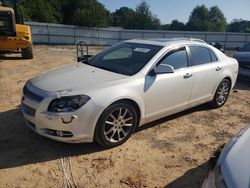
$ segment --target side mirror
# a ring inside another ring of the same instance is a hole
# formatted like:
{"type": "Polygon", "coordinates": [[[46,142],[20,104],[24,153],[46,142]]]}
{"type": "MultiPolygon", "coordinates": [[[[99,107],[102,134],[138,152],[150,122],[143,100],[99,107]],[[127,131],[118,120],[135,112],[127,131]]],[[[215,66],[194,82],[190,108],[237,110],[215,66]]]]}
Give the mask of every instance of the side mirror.
{"type": "Polygon", "coordinates": [[[236,47],[235,50],[238,51],[240,50],[240,47],[236,47]]]}
{"type": "Polygon", "coordinates": [[[159,65],[153,69],[154,74],[161,74],[170,73],[174,73],[174,68],[172,66],[164,64],[161,64],[159,65]]]}

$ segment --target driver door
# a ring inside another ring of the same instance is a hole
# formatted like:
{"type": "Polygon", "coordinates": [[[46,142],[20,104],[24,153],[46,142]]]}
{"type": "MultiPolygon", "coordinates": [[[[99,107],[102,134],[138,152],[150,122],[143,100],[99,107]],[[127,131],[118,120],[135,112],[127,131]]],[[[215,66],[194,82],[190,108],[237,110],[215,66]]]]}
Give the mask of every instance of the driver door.
{"type": "Polygon", "coordinates": [[[174,73],[159,74],[151,76],[146,76],[145,81],[145,86],[146,108],[146,117],[148,121],[151,121],[180,111],[188,106],[192,88],[192,81],[193,83],[192,74],[192,68],[187,66],[189,65],[188,60],[188,55],[186,47],[181,47],[170,51],[165,55],[161,58],[157,65],[164,64],[170,65],[175,69],[174,73]]]}

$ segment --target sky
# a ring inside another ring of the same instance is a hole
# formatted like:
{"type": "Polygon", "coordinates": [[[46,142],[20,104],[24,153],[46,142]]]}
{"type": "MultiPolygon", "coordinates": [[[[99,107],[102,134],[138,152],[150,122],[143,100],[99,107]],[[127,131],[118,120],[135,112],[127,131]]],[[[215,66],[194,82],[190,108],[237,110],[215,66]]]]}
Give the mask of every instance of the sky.
{"type": "MultiPolygon", "coordinates": [[[[191,12],[192,12],[193,8],[199,5],[205,4],[205,6],[209,8],[216,5],[221,9],[229,24],[233,19],[242,19],[250,21],[250,0],[145,0],[150,5],[150,9],[154,15],[155,15],[160,19],[162,24],[171,23],[172,20],[177,19],[182,22],[186,23],[187,22],[191,12]]],[[[107,9],[113,12],[123,6],[126,6],[135,9],[137,4],[141,3],[141,0],[99,0],[99,2],[103,4],[107,9]]]]}

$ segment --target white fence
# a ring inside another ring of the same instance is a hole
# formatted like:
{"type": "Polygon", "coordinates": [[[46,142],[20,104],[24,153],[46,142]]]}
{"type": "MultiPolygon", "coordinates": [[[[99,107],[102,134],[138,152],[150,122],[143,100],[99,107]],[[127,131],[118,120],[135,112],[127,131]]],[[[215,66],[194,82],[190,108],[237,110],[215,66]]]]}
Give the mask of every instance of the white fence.
{"type": "Polygon", "coordinates": [[[250,33],[240,33],[218,32],[207,32],[173,31],[167,31],[159,30],[155,31],[149,30],[129,30],[110,28],[92,28],[94,29],[80,27],[76,26],[57,24],[42,23],[32,22],[26,22],[26,24],[30,25],[32,30],[33,40],[34,44],[75,44],[78,40],[82,40],[86,41],[89,45],[111,45],[118,42],[134,38],[170,38],[183,37],[187,38],[190,37],[197,38],[210,42],[214,41],[223,44],[228,48],[232,48],[239,47],[243,46],[246,42],[250,42],[250,33]]]}

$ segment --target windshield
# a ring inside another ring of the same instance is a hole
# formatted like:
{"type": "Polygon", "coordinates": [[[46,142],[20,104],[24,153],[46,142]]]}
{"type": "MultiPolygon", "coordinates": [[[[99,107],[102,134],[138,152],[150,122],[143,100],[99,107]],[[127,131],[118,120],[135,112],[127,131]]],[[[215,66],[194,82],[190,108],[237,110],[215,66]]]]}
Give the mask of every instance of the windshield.
{"type": "Polygon", "coordinates": [[[250,43],[247,43],[247,44],[243,46],[240,50],[241,51],[250,51],[250,43]]]}
{"type": "Polygon", "coordinates": [[[125,42],[122,42],[107,49],[93,57],[87,61],[83,61],[83,63],[88,63],[89,65],[113,72],[126,75],[133,75],[143,68],[149,61],[162,47],[162,46],[151,45],[145,44],[141,44],[125,42]]]}

